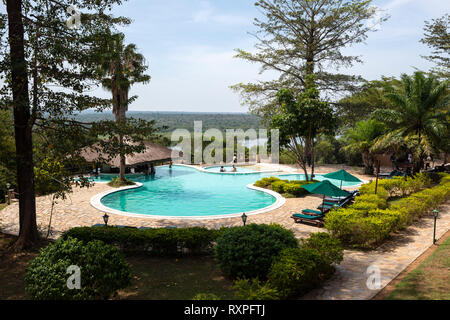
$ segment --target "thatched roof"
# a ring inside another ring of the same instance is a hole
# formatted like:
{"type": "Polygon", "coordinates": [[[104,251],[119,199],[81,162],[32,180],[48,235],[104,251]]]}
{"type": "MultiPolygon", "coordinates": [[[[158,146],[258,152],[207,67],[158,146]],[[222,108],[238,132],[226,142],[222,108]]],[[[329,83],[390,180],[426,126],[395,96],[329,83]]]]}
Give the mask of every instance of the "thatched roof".
{"type": "MultiPolygon", "coordinates": [[[[125,162],[127,166],[133,166],[141,164],[156,162],[168,161],[172,159],[172,150],[166,147],[150,142],[144,142],[146,149],[144,152],[126,156],[126,160],[125,162]]],[[[120,167],[120,160],[119,155],[109,161],[107,155],[92,148],[89,147],[82,150],[80,155],[88,162],[95,162],[99,161],[107,164],[111,166],[120,167]]],[[[98,148],[97,144],[94,148],[98,148]]]]}

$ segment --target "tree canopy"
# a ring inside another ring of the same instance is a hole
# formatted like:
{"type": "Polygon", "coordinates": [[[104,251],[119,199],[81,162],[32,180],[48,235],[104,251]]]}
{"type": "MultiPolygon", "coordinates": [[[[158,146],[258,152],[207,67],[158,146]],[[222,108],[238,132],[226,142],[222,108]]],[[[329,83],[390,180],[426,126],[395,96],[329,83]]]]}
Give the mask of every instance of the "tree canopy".
{"type": "MultiPolygon", "coordinates": [[[[253,35],[257,41],[254,54],[238,48],[236,57],[254,63],[261,65],[261,73],[271,70],[280,73],[279,78],[272,81],[260,81],[255,83],[237,84],[231,88],[241,93],[244,103],[249,104],[251,111],[265,116],[266,120],[276,113],[277,103],[276,95],[280,89],[287,88],[297,95],[305,88],[307,75],[316,74],[318,90],[332,94],[355,89],[362,78],[354,75],[348,75],[332,71],[344,67],[351,67],[354,63],[361,62],[360,57],[343,53],[344,48],[362,42],[367,38],[367,33],[374,28],[369,21],[379,16],[369,0],[258,0],[255,4],[265,16],[261,19],[255,19],[254,24],[258,30],[253,35]]],[[[380,17],[378,23],[383,22],[387,17],[380,17]]]]}

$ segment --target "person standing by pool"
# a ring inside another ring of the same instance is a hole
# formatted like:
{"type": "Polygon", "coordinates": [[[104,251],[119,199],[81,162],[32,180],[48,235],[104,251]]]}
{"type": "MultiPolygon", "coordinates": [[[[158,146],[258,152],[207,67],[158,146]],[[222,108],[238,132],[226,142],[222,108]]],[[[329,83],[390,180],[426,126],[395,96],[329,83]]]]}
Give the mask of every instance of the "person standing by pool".
{"type": "Polygon", "coordinates": [[[155,168],[153,164],[153,162],[150,166],[150,175],[154,175],[156,172],[155,173],[155,168]]]}
{"type": "Polygon", "coordinates": [[[237,163],[237,155],[235,152],[233,158],[233,163],[237,163]]]}
{"type": "Polygon", "coordinates": [[[173,162],[171,160],[169,164],[169,169],[172,169],[173,162]]]}

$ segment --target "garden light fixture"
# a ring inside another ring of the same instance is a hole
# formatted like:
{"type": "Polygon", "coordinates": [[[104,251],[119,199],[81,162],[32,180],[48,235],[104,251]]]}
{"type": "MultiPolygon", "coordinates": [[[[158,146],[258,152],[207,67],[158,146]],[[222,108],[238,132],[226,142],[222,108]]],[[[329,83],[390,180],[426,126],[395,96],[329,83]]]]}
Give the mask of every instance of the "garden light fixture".
{"type": "Polygon", "coordinates": [[[433,240],[433,244],[437,243],[436,242],[436,222],[439,212],[439,210],[435,209],[433,211],[434,221],[434,225],[433,240]]]}
{"type": "Polygon", "coordinates": [[[106,227],[108,222],[109,217],[105,212],[105,216],[104,214],[103,218],[105,225],[106,227]]]}
{"type": "Polygon", "coordinates": [[[244,227],[246,225],[247,217],[247,216],[244,212],[241,217],[243,222],[244,227]]]}

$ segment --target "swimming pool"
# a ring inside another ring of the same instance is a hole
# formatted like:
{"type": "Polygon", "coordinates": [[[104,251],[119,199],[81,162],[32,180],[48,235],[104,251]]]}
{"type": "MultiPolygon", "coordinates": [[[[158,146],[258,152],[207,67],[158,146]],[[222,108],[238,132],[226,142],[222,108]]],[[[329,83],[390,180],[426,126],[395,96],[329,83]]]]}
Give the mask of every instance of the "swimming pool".
{"type": "MultiPolygon", "coordinates": [[[[241,216],[244,211],[247,215],[255,214],[275,209],[284,204],[285,199],[278,194],[269,190],[251,187],[253,183],[263,177],[274,176],[274,173],[261,173],[257,172],[239,175],[225,174],[211,174],[189,166],[175,165],[171,168],[164,166],[158,167],[154,176],[135,175],[126,177],[138,183],[139,187],[134,186],[125,190],[111,191],[95,196],[91,201],[93,206],[103,211],[120,214],[143,217],[176,218],[211,218],[241,216]]],[[[280,175],[280,179],[303,179],[304,175],[298,174],[280,175]]],[[[109,181],[114,175],[102,175],[92,180],[99,182],[109,181]]],[[[317,176],[317,181],[322,178],[317,176]]],[[[340,181],[334,184],[339,185],[340,181]]]]}
{"type": "MultiPolygon", "coordinates": [[[[257,171],[247,168],[238,166],[234,166],[236,167],[236,172],[239,173],[253,173],[257,171]]],[[[221,166],[212,166],[208,167],[204,167],[205,171],[211,172],[220,173],[221,166]]],[[[223,166],[225,170],[225,173],[231,173],[232,165],[227,165],[223,166]]]]}

